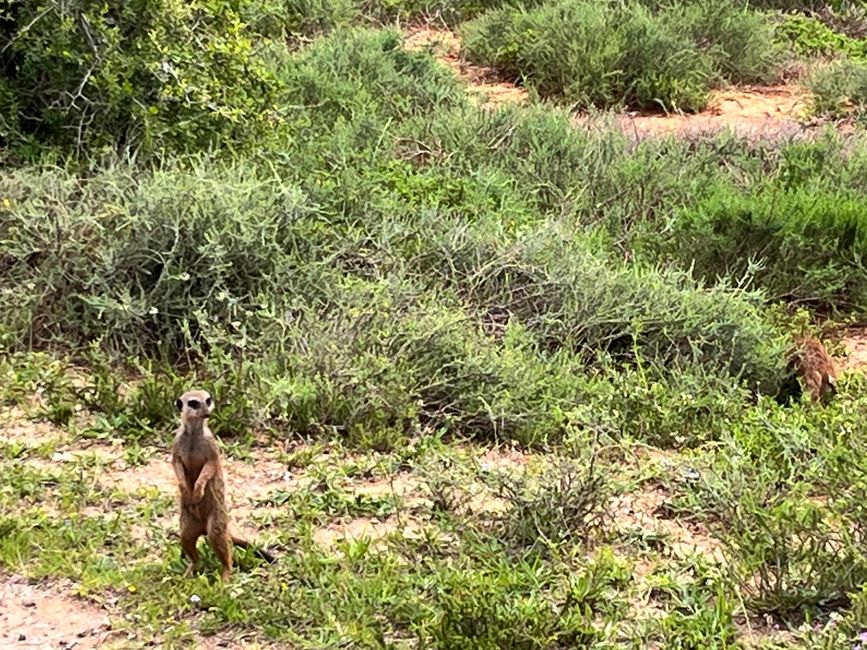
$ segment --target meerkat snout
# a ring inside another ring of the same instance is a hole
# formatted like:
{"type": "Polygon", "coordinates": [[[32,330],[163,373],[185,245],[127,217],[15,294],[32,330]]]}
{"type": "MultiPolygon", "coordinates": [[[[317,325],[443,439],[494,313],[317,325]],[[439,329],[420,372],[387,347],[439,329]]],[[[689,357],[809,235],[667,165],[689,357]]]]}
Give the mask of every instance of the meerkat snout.
{"type": "Polygon", "coordinates": [[[194,418],[208,418],[213,409],[213,400],[211,396],[208,392],[201,390],[192,390],[185,393],[177,399],[175,404],[183,419],[194,418]]]}

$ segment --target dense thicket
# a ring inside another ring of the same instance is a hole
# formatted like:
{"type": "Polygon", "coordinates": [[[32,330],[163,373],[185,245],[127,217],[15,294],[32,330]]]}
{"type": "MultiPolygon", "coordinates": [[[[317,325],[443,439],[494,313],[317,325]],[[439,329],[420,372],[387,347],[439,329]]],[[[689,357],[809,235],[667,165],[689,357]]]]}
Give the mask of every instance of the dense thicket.
{"type": "MultiPolygon", "coordinates": [[[[743,402],[742,389],[773,393],[782,376],[788,334],[772,303],[811,304],[830,314],[866,312],[859,187],[864,185],[867,155],[859,140],[844,145],[833,138],[766,149],[723,137],[688,142],[652,141],[635,146],[613,132],[590,136],[551,108],[481,110],[469,104],[453,74],[424,53],[407,53],[397,32],[343,27],[347,15],[320,27],[330,33],[307,44],[277,45],[295,27],[268,22],[269,10],[289,20],[290,10],[249,3],[183,4],[144,2],[123,5],[17,3],[6,17],[13,37],[3,55],[10,71],[5,88],[16,100],[5,105],[6,151],[79,151],[66,162],[7,168],[0,179],[0,335],[7,350],[50,347],[80,353],[94,345],[118,359],[147,359],[201,373],[236,397],[251,423],[307,431],[335,428],[358,439],[395,441],[420,426],[539,443],[578,429],[683,442],[719,434],[715,427],[743,402]],[[106,155],[104,150],[127,147],[140,155],[106,155]],[[209,155],[179,155],[202,147],[217,149],[209,155]]],[[[742,66],[751,44],[738,50],[705,44],[720,68],[742,66]]],[[[691,5],[681,18],[695,29],[735,6],[723,3],[716,11],[691,5]]],[[[314,16],[322,7],[298,5],[303,16],[314,16]]],[[[657,20],[630,3],[631,15],[657,20]]]]}

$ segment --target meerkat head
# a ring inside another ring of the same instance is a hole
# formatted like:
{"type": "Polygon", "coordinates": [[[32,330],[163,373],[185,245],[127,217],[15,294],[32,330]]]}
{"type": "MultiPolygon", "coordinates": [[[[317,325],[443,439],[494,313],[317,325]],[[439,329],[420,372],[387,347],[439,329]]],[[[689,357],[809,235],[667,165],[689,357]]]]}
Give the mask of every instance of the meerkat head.
{"type": "Polygon", "coordinates": [[[183,421],[194,420],[203,420],[209,417],[213,409],[213,400],[211,396],[208,392],[201,390],[192,390],[185,393],[177,399],[175,404],[183,421]]]}

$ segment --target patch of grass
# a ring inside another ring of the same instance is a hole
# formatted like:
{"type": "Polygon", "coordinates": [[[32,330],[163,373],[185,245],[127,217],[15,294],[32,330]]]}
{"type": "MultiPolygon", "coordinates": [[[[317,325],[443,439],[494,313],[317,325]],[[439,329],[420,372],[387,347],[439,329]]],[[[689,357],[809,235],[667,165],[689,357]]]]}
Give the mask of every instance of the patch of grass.
{"type": "Polygon", "coordinates": [[[850,604],[851,594],[867,576],[867,559],[863,552],[863,469],[858,450],[863,443],[863,428],[848,409],[836,405],[818,413],[797,407],[788,409],[766,406],[751,412],[733,427],[731,436],[700,471],[703,479],[696,484],[692,503],[695,512],[717,533],[723,543],[732,577],[751,612],[768,613],[790,622],[823,615],[826,611],[850,604]]]}
{"type": "Polygon", "coordinates": [[[659,596],[667,602],[671,608],[668,614],[657,622],[657,632],[669,647],[684,650],[695,648],[726,648],[737,647],[736,632],[733,615],[737,604],[734,596],[728,588],[723,577],[711,571],[696,570],[697,575],[679,575],[671,585],[658,591],[659,596]]]}
{"type": "Polygon", "coordinates": [[[542,567],[521,559],[497,559],[496,548],[490,548],[491,558],[477,566],[458,566],[440,576],[444,589],[438,591],[435,599],[441,612],[431,638],[441,648],[484,648],[519,647],[540,648],[555,645],[579,645],[601,640],[604,634],[593,626],[593,614],[613,613],[623,604],[612,599],[612,590],[626,580],[625,568],[611,556],[605,554],[581,571],[570,574],[567,567],[542,567]],[[558,594],[554,603],[545,594],[558,594]]]}

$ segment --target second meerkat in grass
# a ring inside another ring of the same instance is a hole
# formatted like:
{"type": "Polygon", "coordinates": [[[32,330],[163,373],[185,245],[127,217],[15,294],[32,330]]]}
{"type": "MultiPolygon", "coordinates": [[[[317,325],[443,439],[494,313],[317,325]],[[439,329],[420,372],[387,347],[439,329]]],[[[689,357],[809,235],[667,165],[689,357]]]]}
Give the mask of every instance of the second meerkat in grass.
{"type": "MultiPolygon", "coordinates": [[[[172,463],[180,489],[180,531],[182,551],[191,560],[185,575],[190,575],[197,569],[199,557],[196,546],[199,537],[204,535],[222,565],[221,578],[225,581],[230,578],[232,565],[232,544],[244,547],[250,545],[247,541],[230,533],[228,511],[226,503],[225,484],[219,446],[206,421],[213,409],[213,400],[210,394],[201,390],[193,390],[185,393],[175,401],[181,420],[172,448],[172,463]]],[[[274,561],[273,555],[257,549],[257,555],[270,562],[274,561]]]]}
{"type": "Polygon", "coordinates": [[[795,340],[789,352],[787,372],[777,398],[778,403],[785,404],[800,400],[805,387],[813,403],[826,403],[835,396],[837,389],[837,381],[834,363],[821,341],[814,337],[804,336],[795,340]]]}

